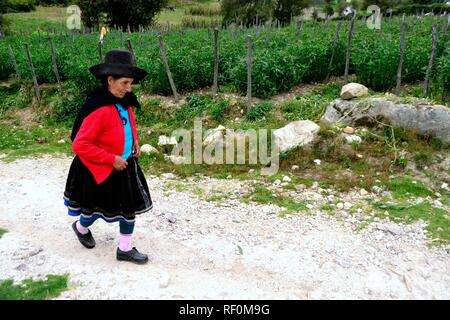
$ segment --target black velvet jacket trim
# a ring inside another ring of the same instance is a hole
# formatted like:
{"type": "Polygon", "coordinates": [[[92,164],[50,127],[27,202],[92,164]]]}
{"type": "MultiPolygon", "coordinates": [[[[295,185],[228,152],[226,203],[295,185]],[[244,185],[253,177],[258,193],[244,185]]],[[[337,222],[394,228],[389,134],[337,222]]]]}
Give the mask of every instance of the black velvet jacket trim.
{"type": "Polygon", "coordinates": [[[89,94],[85,102],[79,111],[74,123],[71,135],[71,140],[74,140],[79,130],[84,119],[90,114],[99,108],[107,105],[111,105],[119,103],[126,109],[131,106],[133,106],[139,109],[140,105],[135,94],[131,92],[127,92],[123,98],[119,98],[115,96],[108,90],[101,87],[99,87],[89,94]]]}

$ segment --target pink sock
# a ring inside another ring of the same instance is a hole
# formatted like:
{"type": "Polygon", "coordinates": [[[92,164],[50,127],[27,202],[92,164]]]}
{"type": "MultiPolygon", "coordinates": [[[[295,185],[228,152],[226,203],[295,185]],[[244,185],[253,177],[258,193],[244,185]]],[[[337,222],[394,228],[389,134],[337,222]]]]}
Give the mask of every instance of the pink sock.
{"type": "Polygon", "coordinates": [[[87,234],[89,231],[89,229],[85,227],[80,224],[80,221],[77,221],[76,226],[77,230],[82,234],[87,234]]]}
{"type": "Polygon", "coordinates": [[[130,234],[120,234],[119,247],[120,250],[123,251],[128,251],[132,250],[131,242],[132,240],[132,235],[130,234]]]}

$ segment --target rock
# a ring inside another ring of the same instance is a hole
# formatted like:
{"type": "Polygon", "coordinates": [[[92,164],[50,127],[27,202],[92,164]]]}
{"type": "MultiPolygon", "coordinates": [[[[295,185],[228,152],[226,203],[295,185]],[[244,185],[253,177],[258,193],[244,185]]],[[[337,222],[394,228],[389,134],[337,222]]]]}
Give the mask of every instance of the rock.
{"type": "Polygon", "coordinates": [[[359,144],[362,142],[362,138],[356,135],[349,135],[344,133],[340,136],[347,144],[351,144],[350,145],[354,143],[359,144]]]}
{"type": "Polygon", "coordinates": [[[165,173],[161,174],[161,178],[162,177],[166,179],[175,179],[177,178],[176,175],[175,175],[172,173],[165,173]]]}
{"type": "Polygon", "coordinates": [[[165,216],[168,221],[168,222],[173,223],[177,222],[176,221],[176,218],[174,214],[172,213],[166,213],[165,216]]]}
{"type": "Polygon", "coordinates": [[[169,284],[170,280],[170,275],[166,272],[162,272],[160,275],[159,283],[159,287],[162,288],[167,288],[169,284]]]}
{"type": "Polygon", "coordinates": [[[444,183],[440,186],[442,187],[440,188],[445,190],[450,191],[448,184],[449,183],[444,183]]]}
{"type": "Polygon", "coordinates": [[[15,267],[15,269],[21,271],[25,271],[27,269],[27,265],[23,263],[19,264],[19,265],[15,267]]]}
{"type": "Polygon", "coordinates": [[[159,153],[159,151],[154,147],[149,144],[146,144],[142,145],[140,149],[142,153],[148,154],[155,153],[159,153]]]}
{"type": "Polygon", "coordinates": [[[443,204],[438,200],[434,200],[433,203],[433,207],[438,208],[442,208],[443,206],[443,204]]]}
{"type": "Polygon", "coordinates": [[[291,178],[287,177],[289,176],[284,176],[283,179],[284,182],[291,182],[291,178]]]}
{"type": "Polygon", "coordinates": [[[255,169],[251,169],[247,172],[249,173],[250,173],[250,174],[255,172],[255,169]]]}
{"type": "Polygon", "coordinates": [[[223,140],[223,131],[227,129],[224,126],[220,125],[217,128],[209,130],[205,133],[205,138],[203,142],[203,146],[208,146],[206,145],[214,144],[214,145],[223,140]]]}
{"type": "Polygon", "coordinates": [[[320,165],[321,164],[321,160],[320,159],[316,159],[312,161],[317,165],[320,165]]]}
{"type": "Polygon", "coordinates": [[[384,197],[388,198],[392,198],[392,195],[390,191],[382,191],[381,196],[384,197]]]}
{"type": "Polygon", "coordinates": [[[306,206],[308,209],[312,209],[315,207],[311,204],[306,204],[306,206]]]}
{"type": "Polygon", "coordinates": [[[281,181],[278,179],[274,181],[273,184],[275,186],[280,186],[281,185],[281,181]]]}
{"type": "Polygon", "coordinates": [[[344,268],[351,268],[352,266],[352,262],[348,259],[339,257],[335,259],[335,262],[344,268]]]}
{"type": "Polygon", "coordinates": [[[382,190],[383,189],[378,186],[373,186],[372,189],[372,191],[376,193],[380,193],[382,190]]]}
{"type": "Polygon", "coordinates": [[[284,152],[296,147],[300,147],[305,146],[313,142],[318,138],[318,134],[320,130],[319,126],[313,122],[309,120],[298,120],[290,123],[284,127],[273,131],[273,141],[278,145],[280,152],[284,152]]]}
{"type": "Polygon", "coordinates": [[[299,166],[297,165],[293,165],[291,168],[292,171],[298,171],[299,170],[299,166]]]}
{"type": "Polygon", "coordinates": [[[343,130],[344,133],[349,134],[353,134],[355,133],[355,129],[352,127],[345,127],[343,130]]]}
{"type": "Polygon", "coordinates": [[[368,88],[363,85],[356,83],[348,83],[342,87],[340,95],[342,99],[346,100],[351,99],[356,97],[360,97],[368,95],[368,88]]]}
{"type": "Polygon", "coordinates": [[[190,164],[190,159],[187,158],[182,156],[168,155],[164,155],[164,159],[167,161],[170,161],[175,164],[190,164]]]}
{"type": "Polygon", "coordinates": [[[158,141],[158,145],[162,146],[163,145],[177,145],[177,142],[175,137],[169,137],[162,135],[163,136],[159,136],[158,141]]]}
{"type": "Polygon", "coordinates": [[[58,142],[58,144],[64,144],[65,142],[65,140],[64,139],[60,139],[58,142]]]}
{"type": "Polygon", "coordinates": [[[360,154],[356,154],[356,157],[360,159],[364,158],[362,157],[364,156],[360,154]]]}
{"type": "Polygon", "coordinates": [[[362,187],[359,191],[359,193],[361,196],[365,196],[369,193],[363,188],[362,187]]]}
{"type": "Polygon", "coordinates": [[[340,202],[338,203],[337,203],[336,207],[338,208],[336,209],[342,210],[344,207],[344,203],[340,202]]]}
{"type": "Polygon", "coordinates": [[[360,100],[347,100],[337,99],[333,101],[328,105],[325,113],[319,121],[324,124],[331,125],[337,122],[348,126],[369,125],[378,125],[379,121],[383,122],[388,122],[395,127],[400,127],[406,129],[412,130],[422,135],[427,135],[436,137],[445,143],[450,142],[450,108],[442,105],[419,105],[395,103],[379,96],[378,98],[367,98],[360,100]]]}
{"type": "Polygon", "coordinates": [[[350,203],[348,202],[346,202],[342,205],[344,205],[344,209],[347,210],[348,210],[354,206],[350,203]]]}
{"type": "Polygon", "coordinates": [[[378,226],[378,229],[384,231],[390,232],[392,234],[397,236],[402,234],[404,233],[401,227],[396,224],[392,224],[394,223],[390,224],[386,224],[378,226]]]}

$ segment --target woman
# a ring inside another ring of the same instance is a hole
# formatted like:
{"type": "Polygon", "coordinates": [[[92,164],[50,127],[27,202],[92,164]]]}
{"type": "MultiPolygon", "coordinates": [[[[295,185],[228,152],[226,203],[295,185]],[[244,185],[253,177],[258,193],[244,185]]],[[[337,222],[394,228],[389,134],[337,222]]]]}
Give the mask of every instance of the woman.
{"type": "Polygon", "coordinates": [[[140,153],[136,130],[135,118],[131,106],[140,107],[136,97],[131,91],[131,84],[142,79],[147,75],[146,71],[135,66],[131,53],[125,50],[113,49],[106,53],[105,62],[91,67],[89,72],[102,81],[102,86],[89,95],[79,112],[74,124],[71,138],[73,142],[72,149],[76,155],[71,165],[66,184],[64,195],[64,201],[70,216],[80,216],[80,219],[71,225],[83,247],[90,248],[95,247],[95,241],[89,228],[99,217],[108,222],[119,222],[120,230],[119,242],[116,254],[117,260],[126,261],[142,264],[148,262],[148,256],[139,252],[131,243],[135,222],[135,216],[150,210],[152,203],[147,183],[137,161],[140,153]]]}

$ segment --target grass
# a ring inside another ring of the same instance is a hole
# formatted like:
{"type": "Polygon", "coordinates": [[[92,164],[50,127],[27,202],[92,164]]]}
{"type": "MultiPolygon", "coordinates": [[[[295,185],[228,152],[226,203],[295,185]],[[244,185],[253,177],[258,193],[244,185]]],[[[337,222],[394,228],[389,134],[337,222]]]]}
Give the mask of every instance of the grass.
{"type": "Polygon", "coordinates": [[[48,275],[46,280],[33,281],[29,279],[23,281],[21,285],[15,285],[12,280],[4,280],[0,282],[0,300],[41,300],[50,299],[58,296],[60,293],[68,288],[68,274],[63,275],[48,275]]]}
{"type": "MultiPolygon", "coordinates": [[[[31,12],[9,13],[4,15],[6,19],[10,22],[9,28],[13,33],[28,32],[33,32],[39,29],[43,31],[50,29],[56,29],[60,31],[68,31],[66,24],[67,19],[70,15],[66,12],[67,7],[47,6],[36,6],[36,10],[31,12]]],[[[217,1],[190,1],[192,0],[182,1],[175,0],[169,2],[169,7],[173,7],[173,11],[167,8],[161,11],[156,17],[156,23],[166,26],[167,22],[174,26],[181,26],[184,20],[189,19],[189,21],[217,21],[217,16],[213,17],[201,16],[201,17],[189,15],[186,12],[188,8],[197,7],[208,9],[215,9],[221,6],[217,1]]]]}
{"type": "Polygon", "coordinates": [[[377,216],[384,218],[383,212],[387,211],[391,220],[408,224],[412,223],[421,219],[427,223],[426,229],[428,232],[433,244],[446,244],[450,243],[450,221],[447,210],[433,207],[431,205],[427,200],[419,204],[393,203],[386,203],[376,202],[372,203],[373,207],[379,209],[377,216]]]}
{"type": "Polygon", "coordinates": [[[52,127],[41,126],[34,124],[30,128],[25,130],[20,128],[20,126],[2,125],[0,127],[0,153],[5,153],[7,156],[1,160],[9,161],[33,155],[57,153],[57,152],[69,154],[71,151],[71,144],[68,130],[52,127]],[[62,138],[65,142],[63,143],[58,143],[62,138]]]}
{"type": "Polygon", "coordinates": [[[300,211],[307,211],[308,209],[303,202],[298,202],[294,200],[290,197],[282,195],[283,196],[278,196],[274,195],[272,191],[264,187],[256,186],[254,190],[250,194],[243,197],[244,202],[254,201],[260,204],[273,204],[284,208],[286,209],[279,213],[279,216],[284,216],[288,214],[293,213],[300,211]]]}
{"type": "Polygon", "coordinates": [[[10,22],[10,30],[15,33],[26,32],[33,32],[39,29],[43,31],[47,30],[48,28],[67,31],[66,20],[69,16],[66,12],[66,7],[62,7],[50,6],[51,7],[36,6],[36,11],[17,13],[9,13],[4,15],[10,22]]]}
{"type": "Polygon", "coordinates": [[[6,232],[7,234],[8,230],[1,228],[0,229],[0,239],[6,232]]]}
{"type": "Polygon", "coordinates": [[[310,120],[315,121],[319,120],[325,110],[327,104],[334,99],[339,97],[342,84],[341,82],[331,82],[314,89],[313,91],[302,96],[296,97],[295,99],[286,101],[282,103],[280,108],[285,118],[290,121],[301,120],[310,120]]]}
{"type": "Polygon", "coordinates": [[[423,197],[432,196],[433,192],[428,189],[421,181],[414,180],[410,177],[406,176],[404,177],[396,178],[391,180],[388,186],[391,191],[394,198],[397,199],[407,199],[413,197],[423,197]]]}
{"type": "Polygon", "coordinates": [[[198,7],[208,9],[215,9],[221,6],[217,1],[213,1],[209,0],[203,1],[199,0],[195,1],[189,0],[184,1],[180,0],[173,0],[169,2],[168,8],[164,9],[158,14],[156,18],[156,22],[161,25],[166,26],[168,21],[172,26],[179,26],[183,25],[183,20],[189,19],[192,20],[202,20],[215,21],[217,17],[214,16],[210,17],[204,17],[206,16],[199,17],[190,15],[186,12],[188,8],[198,7]],[[173,10],[169,9],[172,6],[173,10]]]}

